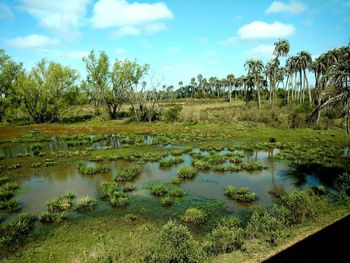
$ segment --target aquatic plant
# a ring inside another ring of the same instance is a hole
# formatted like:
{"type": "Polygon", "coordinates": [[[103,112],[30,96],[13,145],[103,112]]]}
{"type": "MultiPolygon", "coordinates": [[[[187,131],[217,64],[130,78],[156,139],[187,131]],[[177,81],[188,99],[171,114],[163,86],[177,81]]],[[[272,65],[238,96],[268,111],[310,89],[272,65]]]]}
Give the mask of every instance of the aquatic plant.
{"type": "Polygon", "coordinates": [[[40,152],[42,148],[42,145],[40,144],[34,144],[30,146],[30,150],[32,151],[34,155],[38,155],[40,152]]]}
{"type": "Polygon", "coordinates": [[[62,222],[67,219],[65,212],[53,212],[45,211],[39,215],[39,221],[44,224],[57,224],[62,222]]]}
{"type": "Polygon", "coordinates": [[[166,185],[162,183],[155,183],[150,186],[150,193],[155,196],[163,196],[167,194],[168,193],[168,189],[166,185]]]}
{"type": "Polygon", "coordinates": [[[240,165],[241,169],[250,170],[248,171],[255,170],[262,170],[268,168],[265,165],[258,161],[252,161],[250,162],[242,162],[240,165]]]}
{"type": "Polygon", "coordinates": [[[5,183],[9,181],[11,179],[9,177],[5,176],[0,176],[0,186],[5,183]]]}
{"type": "Polygon", "coordinates": [[[135,186],[133,184],[129,183],[128,183],[123,186],[123,190],[121,191],[126,192],[131,192],[135,190],[135,186]]]}
{"type": "Polygon", "coordinates": [[[113,207],[123,207],[127,206],[128,202],[128,199],[127,198],[123,196],[114,195],[110,198],[110,202],[113,207]]]}
{"type": "Polygon", "coordinates": [[[159,161],[160,167],[170,167],[170,166],[178,164],[184,161],[182,157],[172,157],[168,159],[162,159],[159,161]]]}
{"type": "Polygon", "coordinates": [[[334,183],[337,189],[338,189],[343,192],[344,192],[349,195],[350,195],[350,174],[346,172],[340,174],[336,179],[334,183]]]}
{"type": "Polygon", "coordinates": [[[243,160],[243,158],[239,156],[235,156],[237,155],[234,156],[229,159],[230,162],[235,163],[241,163],[243,160]]]}
{"type": "Polygon", "coordinates": [[[211,164],[208,162],[203,160],[193,159],[193,166],[198,169],[203,170],[209,170],[211,168],[211,164]]]}
{"type": "Polygon", "coordinates": [[[63,212],[69,210],[73,205],[72,199],[73,200],[75,196],[72,193],[68,192],[57,198],[55,198],[48,202],[47,203],[48,212],[56,213],[57,212],[63,212]]]}
{"type": "Polygon", "coordinates": [[[249,191],[249,189],[245,187],[242,187],[238,189],[235,187],[231,185],[228,185],[225,190],[225,195],[234,200],[241,202],[252,202],[256,200],[257,199],[257,195],[253,192],[249,191]]]}
{"type": "Polygon", "coordinates": [[[203,210],[196,208],[188,208],[185,212],[183,216],[181,218],[182,221],[186,223],[201,224],[203,224],[206,220],[206,214],[203,210]]]}
{"type": "Polygon", "coordinates": [[[78,169],[80,173],[87,175],[92,175],[100,173],[104,173],[108,171],[109,169],[110,168],[106,165],[97,165],[93,166],[88,164],[84,162],[79,162],[78,165],[78,169]]]}
{"type": "Polygon", "coordinates": [[[163,197],[161,200],[161,206],[166,207],[172,206],[174,202],[174,201],[171,197],[165,196],[167,197],[163,197]]]}
{"type": "Polygon", "coordinates": [[[92,211],[96,208],[97,202],[95,198],[89,196],[85,196],[87,197],[81,198],[82,199],[78,200],[76,210],[80,212],[83,212],[92,211]]]}
{"type": "Polygon", "coordinates": [[[178,197],[176,198],[181,197],[182,197],[186,194],[185,193],[180,187],[172,187],[168,192],[168,193],[170,197],[175,197],[173,198],[178,197]]]}
{"type": "Polygon", "coordinates": [[[14,190],[0,189],[0,201],[6,201],[10,199],[14,196],[15,193],[14,190]]]}
{"type": "Polygon", "coordinates": [[[178,177],[173,177],[171,181],[172,184],[177,185],[181,183],[182,183],[182,179],[178,177]]]}
{"type": "Polygon", "coordinates": [[[241,170],[241,167],[238,165],[229,165],[225,167],[225,170],[228,171],[233,172],[237,172],[241,170]]]}
{"type": "Polygon", "coordinates": [[[140,175],[141,171],[141,168],[138,166],[134,166],[136,167],[128,168],[127,168],[120,170],[116,176],[115,180],[118,181],[133,181],[136,177],[140,175]]]}
{"type": "Polygon", "coordinates": [[[7,200],[3,201],[0,201],[0,211],[7,213],[19,212],[17,211],[21,210],[21,205],[15,200],[7,200]]]}
{"type": "Polygon", "coordinates": [[[184,179],[188,179],[192,178],[197,174],[197,170],[193,167],[189,166],[181,166],[179,169],[179,170],[177,174],[178,177],[184,179]]]}
{"type": "Polygon", "coordinates": [[[226,171],[226,167],[225,167],[221,165],[212,165],[210,168],[211,170],[219,172],[223,172],[226,171]]]}
{"type": "Polygon", "coordinates": [[[5,155],[2,153],[0,153],[0,160],[1,160],[5,159],[5,155]]]}

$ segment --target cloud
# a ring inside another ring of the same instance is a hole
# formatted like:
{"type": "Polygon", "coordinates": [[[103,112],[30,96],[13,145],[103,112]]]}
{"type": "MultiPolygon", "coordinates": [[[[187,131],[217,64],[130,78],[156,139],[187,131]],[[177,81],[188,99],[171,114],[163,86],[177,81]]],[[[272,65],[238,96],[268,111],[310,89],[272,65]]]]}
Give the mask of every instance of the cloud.
{"type": "Polygon", "coordinates": [[[79,50],[77,51],[70,51],[64,54],[65,56],[65,57],[73,59],[81,59],[88,56],[90,52],[88,51],[83,50],[79,50]]]}
{"type": "Polygon", "coordinates": [[[7,44],[11,47],[18,48],[39,48],[43,47],[52,46],[60,44],[59,40],[55,38],[51,38],[47,36],[43,35],[36,34],[32,34],[22,37],[18,37],[13,39],[7,40],[7,44]]]}
{"type": "Polygon", "coordinates": [[[98,0],[93,7],[93,15],[91,19],[91,23],[94,28],[102,29],[111,28],[116,30],[115,36],[127,36],[150,35],[166,29],[166,25],[160,21],[174,18],[173,14],[164,3],[160,2],[156,3],[130,3],[125,0],[98,0]]]}
{"type": "Polygon", "coordinates": [[[266,11],[267,14],[276,13],[287,13],[293,15],[298,14],[303,12],[308,8],[304,4],[298,1],[292,1],[289,1],[289,3],[285,3],[280,1],[275,1],[270,5],[266,11]]]}
{"type": "Polygon", "coordinates": [[[14,15],[10,7],[7,5],[3,3],[0,3],[0,20],[10,20],[14,19],[15,16],[14,15]]]}
{"type": "Polygon", "coordinates": [[[249,55],[255,58],[264,59],[268,59],[272,58],[274,49],[275,48],[274,45],[270,45],[260,44],[252,49],[249,53],[249,55]]]}
{"type": "Polygon", "coordinates": [[[83,21],[86,14],[87,7],[91,0],[61,0],[57,1],[37,0],[20,0],[21,4],[21,8],[26,12],[38,20],[39,25],[47,29],[68,39],[76,38],[79,34],[78,29],[83,25],[83,21]]]}
{"type": "Polygon", "coordinates": [[[126,53],[127,51],[127,50],[123,48],[120,48],[116,49],[113,53],[116,55],[122,55],[126,53]]]}
{"type": "Polygon", "coordinates": [[[254,21],[241,27],[237,32],[240,39],[253,39],[274,38],[287,37],[293,34],[295,30],[294,26],[290,24],[284,24],[279,22],[275,22],[270,24],[265,22],[259,21],[254,21]]]}

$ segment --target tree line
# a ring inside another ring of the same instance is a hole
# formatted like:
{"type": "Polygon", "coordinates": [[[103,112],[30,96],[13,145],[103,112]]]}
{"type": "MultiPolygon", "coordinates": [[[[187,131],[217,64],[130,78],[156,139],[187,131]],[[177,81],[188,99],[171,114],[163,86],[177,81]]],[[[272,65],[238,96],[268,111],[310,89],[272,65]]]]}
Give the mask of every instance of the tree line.
{"type": "Polygon", "coordinates": [[[184,85],[183,81],[179,81],[178,88],[157,83],[146,83],[144,80],[150,69],[148,64],[142,65],[130,60],[110,60],[106,53],[102,51],[97,55],[93,50],[83,59],[87,74],[86,78],[80,81],[79,73],[75,69],[42,59],[30,70],[26,71],[21,63],[15,63],[4,51],[0,49],[0,120],[15,118],[16,113],[19,109],[37,123],[60,121],[69,108],[75,105],[93,104],[96,110],[96,114],[101,114],[102,109],[107,109],[110,119],[116,119],[123,104],[130,104],[130,114],[135,121],[150,121],[158,119],[161,112],[159,104],[164,99],[171,100],[189,98],[208,98],[225,99],[230,102],[234,98],[239,97],[247,102],[256,101],[258,107],[267,102],[273,108],[277,103],[282,104],[309,104],[315,109],[310,120],[316,122],[322,110],[328,107],[343,105],[341,115],[346,118],[349,128],[350,109],[349,105],[350,67],[350,49],[349,45],[330,50],[313,59],[308,51],[301,51],[295,55],[289,56],[290,45],[288,40],[280,39],[275,44],[273,58],[264,65],[262,61],[257,59],[248,59],[244,65],[247,74],[237,77],[233,74],[228,74],[226,78],[220,79],[216,77],[205,78],[202,74],[192,78],[188,85],[184,85]],[[311,88],[309,80],[310,73],[313,73],[315,85],[311,88]],[[285,65],[281,66],[281,57],[286,57],[285,65]]]}

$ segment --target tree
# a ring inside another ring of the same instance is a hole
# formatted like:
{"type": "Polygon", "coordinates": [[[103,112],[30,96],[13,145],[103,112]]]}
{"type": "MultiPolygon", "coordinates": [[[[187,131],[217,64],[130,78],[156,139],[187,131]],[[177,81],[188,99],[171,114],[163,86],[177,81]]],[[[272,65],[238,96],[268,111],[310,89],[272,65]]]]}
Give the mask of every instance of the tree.
{"type": "Polygon", "coordinates": [[[261,88],[261,74],[264,67],[262,61],[260,60],[249,59],[245,64],[245,66],[248,70],[248,75],[252,74],[253,78],[255,89],[257,92],[257,101],[259,109],[261,108],[260,90],[261,88]]]}
{"type": "Polygon", "coordinates": [[[309,97],[309,101],[310,105],[312,103],[312,99],[311,90],[308,86],[308,81],[306,71],[306,69],[311,68],[312,60],[310,53],[306,51],[302,51],[297,54],[297,58],[296,65],[299,72],[300,86],[300,88],[302,92],[302,94],[299,101],[304,103],[305,99],[304,98],[304,92],[307,88],[309,97]]]}
{"type": "Polygon", "coordinates": [[[16,100],[16,87],[19,75],[23,72],[22,64],[18,64],[12,61],[10,57],[6,55],[4,50],[0,49],[0,123],[9,107],[18,105],[18,100],[16,100]]]}
{"type": "Polygon", "coordinates": [[[229,89],[229,101],[231,104],[232,96],[232,88],[235,84],[235,78],[234,74],[229,74],[228,76],[227,74],[226,80],[227,78],[227,82],[229,89]]]}
{"type": "Polygon", "coordinates": [[[85,64],[87,72],[87,82],[89,86],[89,92],[95,103],[97,114],[101,114],[100,109],[103,102],[103,98],[104,92],[108,85],[109,79],[109,62],[107,54],[103,51],[101,51],[98,60],[93,49],[88,56],[83,58],[83,61],[85,64]]]}
{"type": "Polygon", "coordinates": [[[57,63],[49,62],[43,59],[35,66],[27,76],[24,72],[19,76],[18,92],[26,110],[29,115],[34,121],[38,123],[59,121],[62,116],[69,107],[67,96],[69,90],[75,87],[79,75],[75,70],[57,63]]]}

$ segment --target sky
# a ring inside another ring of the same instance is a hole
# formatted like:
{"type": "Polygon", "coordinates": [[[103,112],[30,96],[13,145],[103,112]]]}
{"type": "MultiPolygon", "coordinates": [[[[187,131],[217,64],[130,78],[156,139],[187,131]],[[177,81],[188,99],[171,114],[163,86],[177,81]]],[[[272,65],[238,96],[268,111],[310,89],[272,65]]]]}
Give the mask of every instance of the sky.
{"type": "Polygon", "coordinates": [[[222,78],[232,73],[236,76],[245,75],[244,62],[250,58],[257,58],[265,62],[271,59],[275,41],[281,38],[288,39],[291,45],[290,56],[306,49],[314,58],[330,49],[348,44],[350,37],[350,0],[290,0],[275,1],[259,0],[168,0],[159,1],[139,0],[61,0],[57,1],[49,0],[0,0],[0,47],[17,62],[22,62],[28,70],[42,58],[72,67],[79,71],[82,78],[86,76],[85,66],[81,59],[88,54],[90,50],[105,51],[112,62],[116,59],[135,59],[139,64],[150,64],[149,78],[156,82],[177,87],[180,80],[186,85],[191,78],[200,74],[208,78],[212,76],[222,78]]]}

